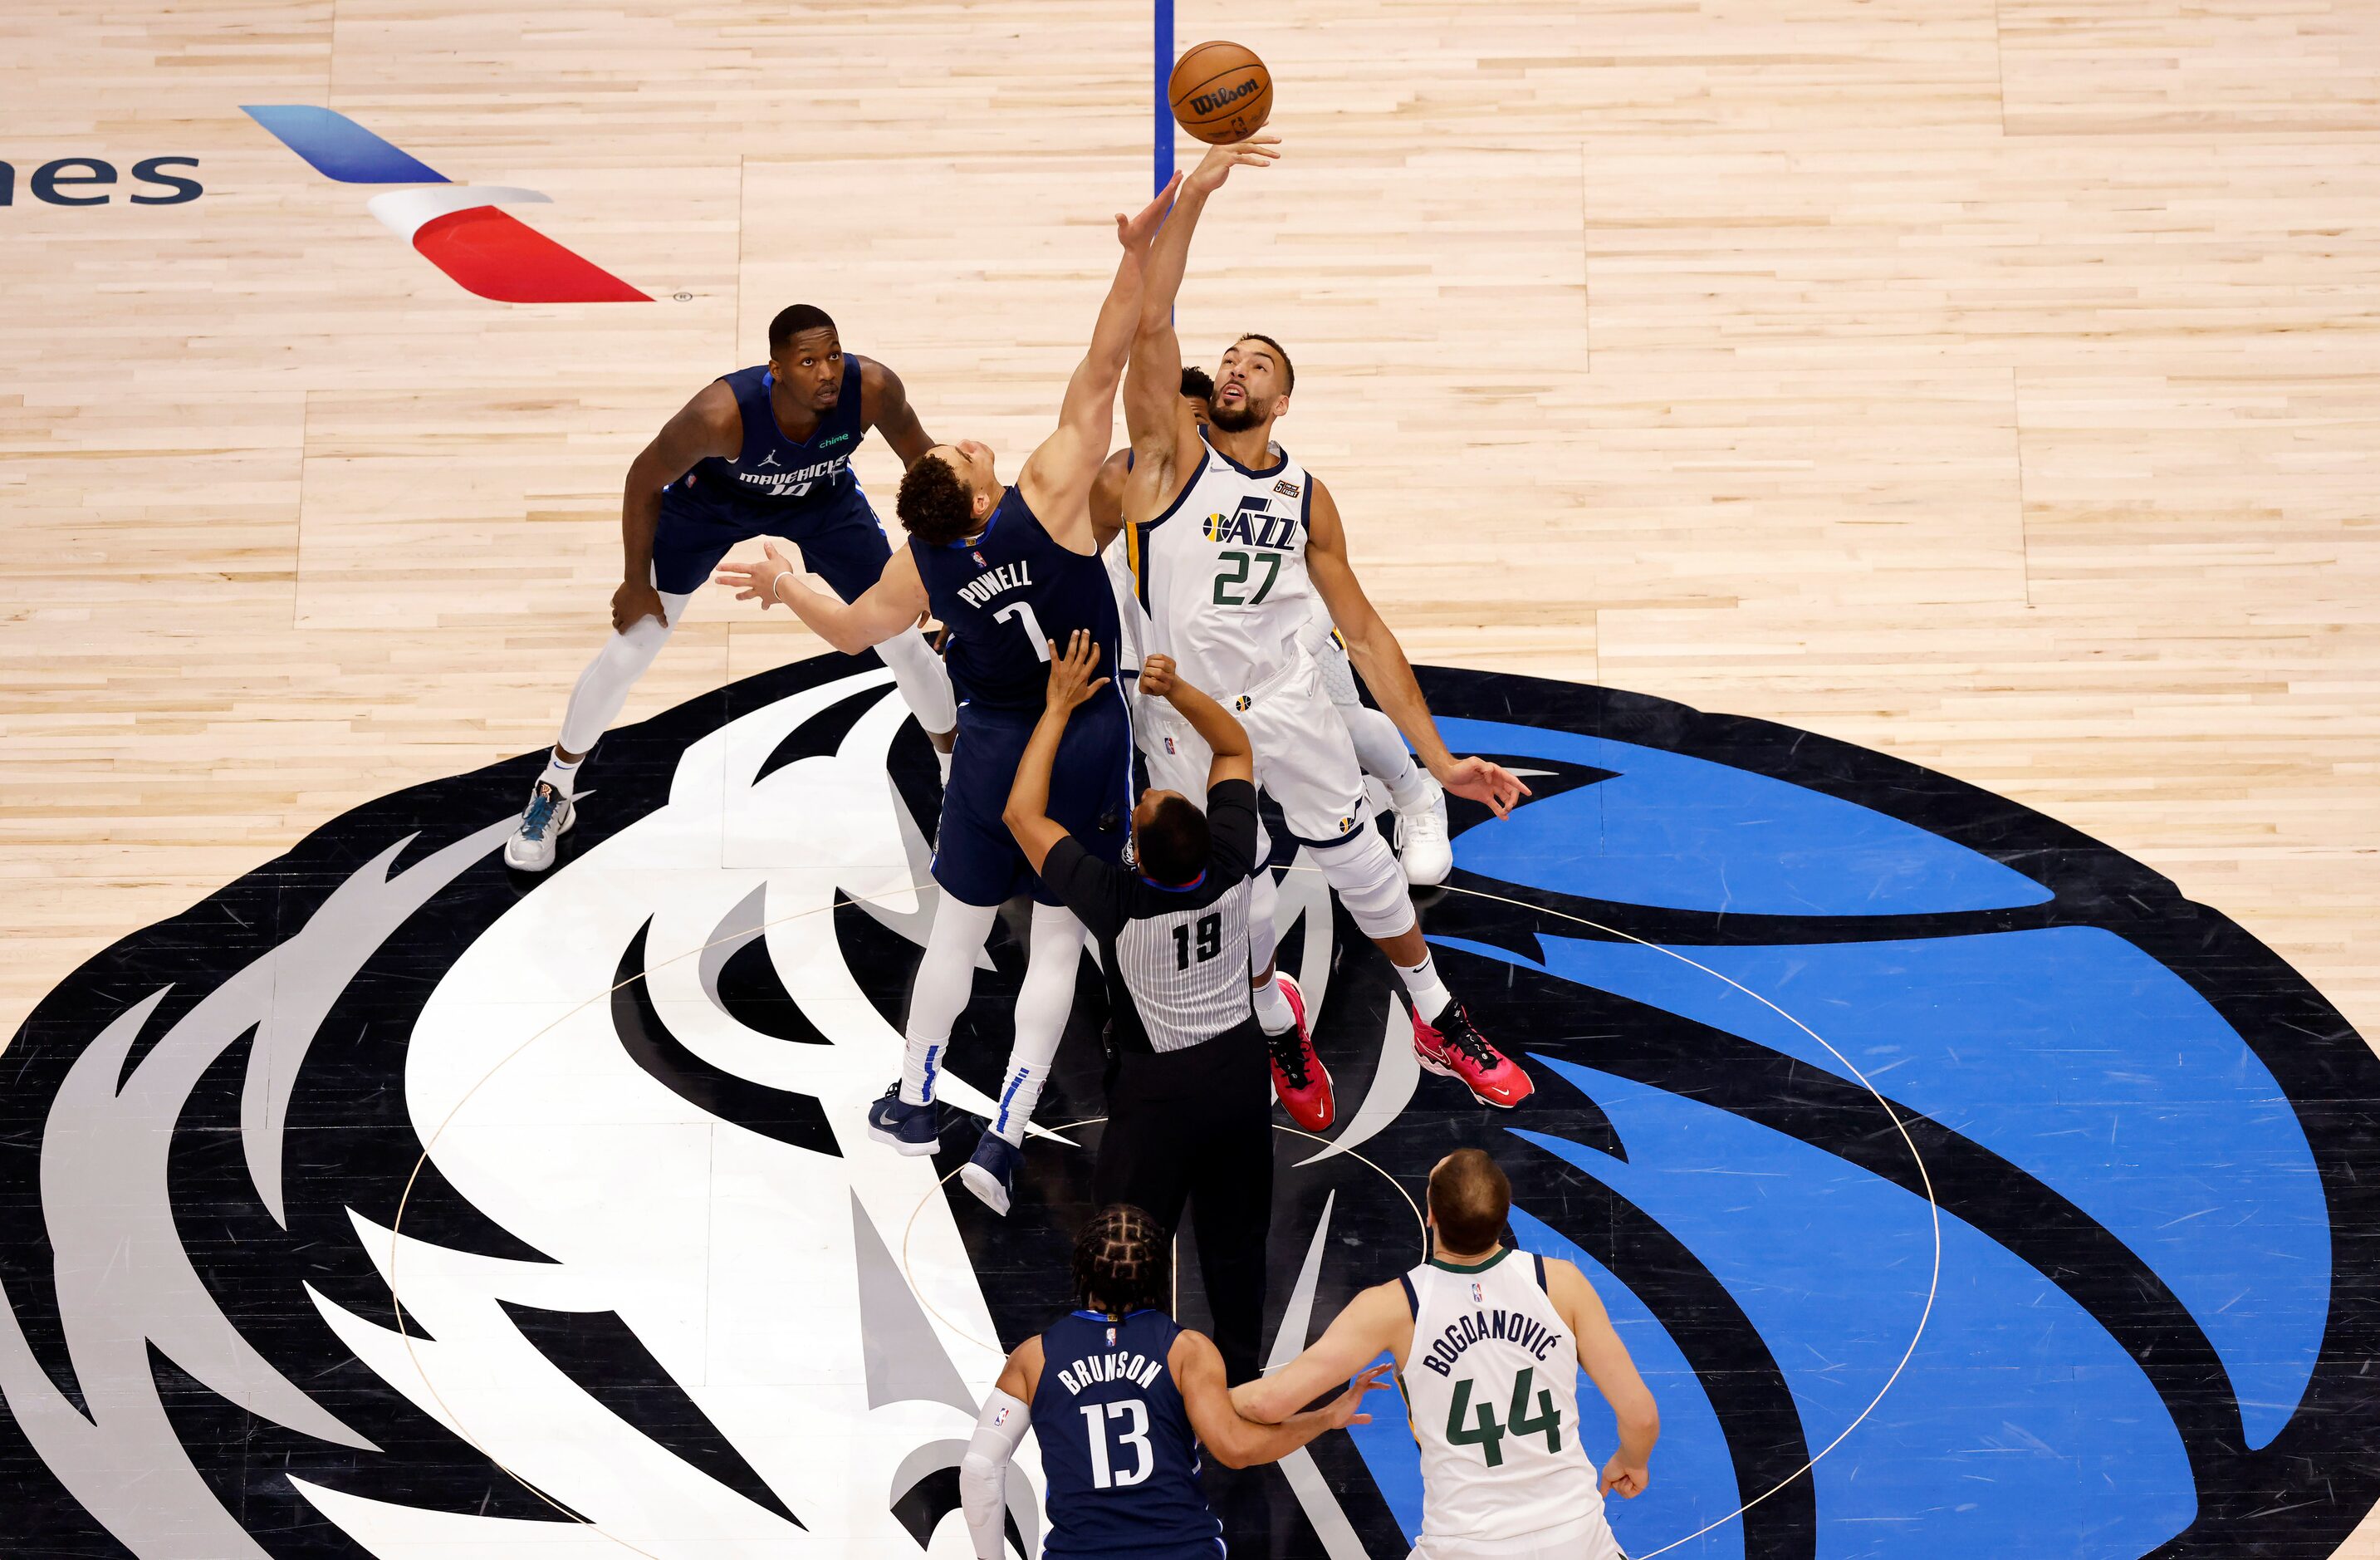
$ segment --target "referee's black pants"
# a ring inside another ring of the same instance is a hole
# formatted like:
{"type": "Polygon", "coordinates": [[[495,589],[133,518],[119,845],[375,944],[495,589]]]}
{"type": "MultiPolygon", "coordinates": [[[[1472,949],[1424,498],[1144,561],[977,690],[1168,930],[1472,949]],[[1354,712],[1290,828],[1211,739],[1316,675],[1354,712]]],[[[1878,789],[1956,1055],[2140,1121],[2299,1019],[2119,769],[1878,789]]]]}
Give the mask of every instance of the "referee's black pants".
{"type": "Polygon", "coordinates": [[[1182,1050],[1157,1054],[1120,1053],[1111,1061],[1107,1079],[1109,1112],[1093,1175],[1096,1203],[1131,1202],[1178,1232],[1186,1198],[1196,1203],[1196,1241],[1219,1347],[1232,1384],[1253,1379],[1258,1372],[1273,1170],[1270,1068],[1261,1031],[1252,1019],[1213,1040],[1182,1050]]]}

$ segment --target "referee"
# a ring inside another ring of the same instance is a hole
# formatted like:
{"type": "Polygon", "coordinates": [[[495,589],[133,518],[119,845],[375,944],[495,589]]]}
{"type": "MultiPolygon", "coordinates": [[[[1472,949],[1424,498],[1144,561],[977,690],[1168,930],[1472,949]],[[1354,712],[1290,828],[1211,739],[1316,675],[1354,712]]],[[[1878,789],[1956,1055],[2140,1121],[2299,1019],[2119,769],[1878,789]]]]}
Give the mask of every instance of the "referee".
{"type": "Polygon", "coordinates": [[[1094,677],[1098,647],[1079,632],[1061,657],[1054,643],[1044,712],[1019,762],[1003,819],[1041,878],[1097,939],[1110,997],[1113,1047],[1105,1081],[1110,1114],[1096,1162],[1093,1201],[1137,1205],[1177,1231],[1186,1198],[1196,1200],[1196,1246],[1228,1381],[1233,1385],[1257,1376],[1271,1198],[1270,1062],[1251,1003],[1248,924],[1257,820],[1251,743],[1237,721],[1211,698],[1176,676],[1171,657],[1150,656],[1140,672],[1140,693],[1169,701],[1212,752],[1205,810],[1176,791],[1145,790],[1132,812],[1135,871],[1100,861],[1046,814],[1052,765],[1071,712],[1106,685],[1094,677]]]}

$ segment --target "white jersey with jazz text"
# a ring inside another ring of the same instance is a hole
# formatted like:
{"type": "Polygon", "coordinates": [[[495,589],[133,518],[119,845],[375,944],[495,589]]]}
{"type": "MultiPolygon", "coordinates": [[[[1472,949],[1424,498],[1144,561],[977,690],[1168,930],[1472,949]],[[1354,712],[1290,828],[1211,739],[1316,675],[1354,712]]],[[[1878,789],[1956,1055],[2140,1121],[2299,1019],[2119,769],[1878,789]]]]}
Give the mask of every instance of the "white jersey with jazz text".
{"type": "Polygon", "coordinates": [[[1419,1445],[1424,1488],[1423,1549],[1435,1541],[1466,1546],[1511,1544],[1540,1532],[1602,1517],[1598,1475],[1580,1443],[1576,1395],[1580,1367],[1575,1342],[1545,1291],[1542,1259],[1510,1248],[1475,1267],[1428,1261],[1404,1276],[1414,1313],[1414,1339],[1402,1377],[1413,1430],[1419,1445]]]}
{"type": "Polygon", "coordinates": [[[1308,621],[1310,590],[1305,558],[1311,498],[1311,479],[1304,468],[1274,445],[1272,462],[1261,470],[1243,467],[1211,447],[1203,448],[1199,468],[1172,506],[1155,519],[1126,527],[1129,558],[1148,635],[1142,651],[1173,656],[1182,677],[1230,707],[1238,696],[1262,687],[1299,662],[1299,636],[1308,621]]]}

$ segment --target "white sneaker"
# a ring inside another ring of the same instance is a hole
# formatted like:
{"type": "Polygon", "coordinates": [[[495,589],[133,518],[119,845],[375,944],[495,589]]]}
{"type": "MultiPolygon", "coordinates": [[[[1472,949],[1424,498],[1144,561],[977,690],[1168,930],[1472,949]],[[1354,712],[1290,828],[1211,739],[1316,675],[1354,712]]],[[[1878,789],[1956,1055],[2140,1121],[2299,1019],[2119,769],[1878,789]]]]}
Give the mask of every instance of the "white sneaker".
{"type": "Polygon", "coordinates": [[[1425,772],[1418,776],[1419,794],[1411,805],[1395,808],[1394,839],[1408,884],[1416,886],[1431,886],[1444,883],[1453,866],[1443,787],[1425,772]]]}
{"type": "Polygon", "coordinates": [[[551,868],[556,858],[559,835],[567,833],[575,823],[575,806],[572,798],[560,793],[551,783],[541,780],[534,787],[518,825],[506,841],[504,853],[506,865],[517,871],[540,873],[551,868]]]}

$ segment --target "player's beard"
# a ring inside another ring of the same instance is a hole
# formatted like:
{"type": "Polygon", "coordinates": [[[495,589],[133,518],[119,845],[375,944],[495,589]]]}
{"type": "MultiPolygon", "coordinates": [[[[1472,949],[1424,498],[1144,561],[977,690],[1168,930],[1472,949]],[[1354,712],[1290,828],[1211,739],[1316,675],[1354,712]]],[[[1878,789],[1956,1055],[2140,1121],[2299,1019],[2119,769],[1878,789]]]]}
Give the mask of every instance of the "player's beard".
{"type": "Polygon", "coordinates": [[[1265,420],[1267,410],[1258,408],[1252,399],[1244,396],[1240,402],[1231,405],[1212,405],[1209,410],[1209,422],[1214,427],[1227,433],[1238,433],[1256,427],[1265,420]]]}

